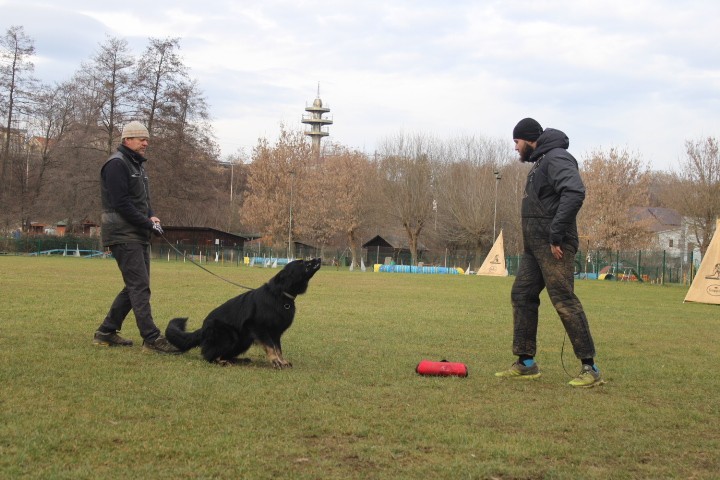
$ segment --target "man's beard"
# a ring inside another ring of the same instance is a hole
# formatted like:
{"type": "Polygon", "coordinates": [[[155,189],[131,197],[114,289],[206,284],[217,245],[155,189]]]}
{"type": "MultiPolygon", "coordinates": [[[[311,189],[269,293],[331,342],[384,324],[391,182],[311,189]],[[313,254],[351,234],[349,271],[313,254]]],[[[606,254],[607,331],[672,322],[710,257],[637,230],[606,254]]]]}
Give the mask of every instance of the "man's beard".
{"type": "Polygon", "coordinates": [[[518,152],[520,156],[520,162],[525,163],[525,162],[529,162],[530,157],[534,151],[535,149],[529,143],[525,143],[522,149],[518,152]]]}

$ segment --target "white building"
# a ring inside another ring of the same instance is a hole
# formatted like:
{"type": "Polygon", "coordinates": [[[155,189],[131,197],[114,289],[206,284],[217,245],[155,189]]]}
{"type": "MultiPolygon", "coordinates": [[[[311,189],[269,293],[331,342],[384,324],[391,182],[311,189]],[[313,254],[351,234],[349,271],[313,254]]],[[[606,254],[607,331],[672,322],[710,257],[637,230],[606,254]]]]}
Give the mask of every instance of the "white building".
{"type": "Polygon", "coordinates": [[[654,245],[650,248],[665,251],[668,257],[682,258],[683,263],[690,261],[690,251],[694,262],[698,266],[701,258],[698,239],[692,233],[688,219],[681,216],[677,211],[668,208],[654,207],[637,207],[632,210],[632,214],[635,219],[648,221],[650,230],[654,233],[654,245]]]}

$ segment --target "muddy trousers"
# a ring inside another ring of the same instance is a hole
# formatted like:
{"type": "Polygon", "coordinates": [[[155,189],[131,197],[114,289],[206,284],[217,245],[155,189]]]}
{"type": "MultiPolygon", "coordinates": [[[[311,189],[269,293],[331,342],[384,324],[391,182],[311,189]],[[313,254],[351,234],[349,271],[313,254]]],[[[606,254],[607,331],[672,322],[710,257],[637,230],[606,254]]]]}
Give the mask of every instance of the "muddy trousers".
{"type": "Polygon", "coordinates": [[[150,298],[150,259],[147,245],[129,243],[114,245],[110,247],[112,253],[122,274],[125,286],[116,297],[100,328],[105,331],[111,331],[120,330],[127,315],[132,310],[135,316],[138,328],[143,339],[152,341],[160,335],[160,331],[155,324],[151,313],[150,298]]]}
{"type": "Polygon", "coordinates": [[[578,359],[594,358],[596,353],[588,322],[582,306],[574,291],[574,260],[576,249],[569,245],[562,245],[564,255],[562,260],[555,259],[551,252],[549,242],[539,241],[525,247],[511,292],[514,325],[513,344],[513,354],[535,356],[537,347],[538,312],[540,303],[540,293],[546,287],[551,301],[560,317],[578,359]]]}

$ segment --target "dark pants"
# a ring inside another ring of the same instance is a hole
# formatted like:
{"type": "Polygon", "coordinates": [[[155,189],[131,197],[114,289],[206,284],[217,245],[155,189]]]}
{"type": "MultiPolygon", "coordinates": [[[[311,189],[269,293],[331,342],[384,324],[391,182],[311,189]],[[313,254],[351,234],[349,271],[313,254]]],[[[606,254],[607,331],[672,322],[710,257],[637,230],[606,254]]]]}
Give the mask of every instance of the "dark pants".
{"type": "Polygon", "coordinates": [[[127,315],[132,310],[135,316],[138,328],[143,339],[153,342],[161,333],[153,321],[150,303],[150,264],[148,246],[140,244],[131,243],[109,246],[121,272],[125,286],[116,297],[100,328],[103,331],[113,331],[120,330],[127,315]]]}
{"type": "Polygon", "coordinates": [[[514,324],[513,354],[535,356],[537,347],[536,342],[538,322],[538,311],[540,303],[540,293],[546,287],[551,301],[559,315],[573,347],[575,355],[581,359],[595,357],[595,349],[588,322],[581,304],[574,292],[574,260],[576,249],[569,245],[562,245],[564,255],[561,260],[554,259],[547,240],[530,242],[526,240],[525,248],[511,292],[514,324]]]}

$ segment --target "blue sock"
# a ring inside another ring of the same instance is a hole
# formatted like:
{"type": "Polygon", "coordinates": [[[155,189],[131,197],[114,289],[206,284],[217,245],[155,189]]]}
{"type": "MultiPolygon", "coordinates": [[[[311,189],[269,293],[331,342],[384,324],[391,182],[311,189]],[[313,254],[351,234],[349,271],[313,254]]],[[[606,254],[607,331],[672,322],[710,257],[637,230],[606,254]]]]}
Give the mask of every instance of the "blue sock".
{"type": "Polygon", "coordinates": [[[531,367],[535,362],[533,358],[528,359],[522,360],[522,364],[527,367],[531,367]]]}

